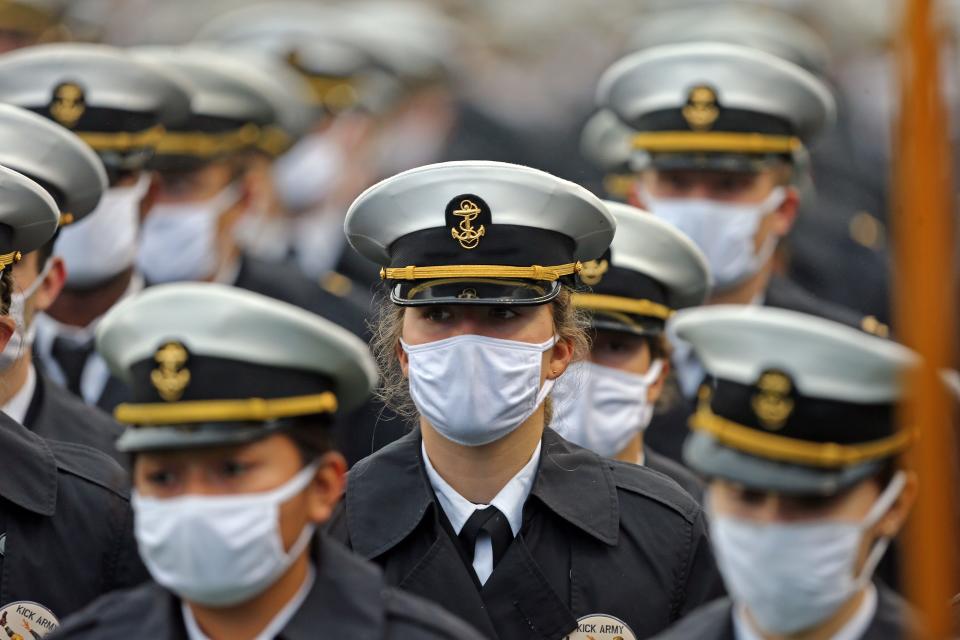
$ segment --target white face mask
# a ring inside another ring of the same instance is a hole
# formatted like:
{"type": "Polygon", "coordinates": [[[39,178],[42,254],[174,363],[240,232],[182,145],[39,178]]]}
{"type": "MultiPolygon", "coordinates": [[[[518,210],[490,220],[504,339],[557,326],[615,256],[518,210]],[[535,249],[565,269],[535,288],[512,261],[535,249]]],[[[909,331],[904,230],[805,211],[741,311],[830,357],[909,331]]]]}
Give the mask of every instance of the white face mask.
{"type": "Polygon", "coordinates": [[[733,204],[706,199],[656,198],[644,192],[639,195],[651,213],[669,223],[692,239],[705,255],[714,278],[716,289],[721,290],[735,286],[758,272],[774,252],[779,238],[771,234],[759,251],[755,251],[754,240],[762,220],[769,214],[779,208],[786,198],[786,189],[777,186],[763,202],[756,204],[733,204]]]}
{"type": "Polygon", "coordinates": [[[154,205],[144,221],[136,263],[148,282],[154,284],[178,281],[195,281],[207,279],[214,275],[219,265],[217,242],[217,223],[220,216],[235,205],[241,197],[239,190],[233,183],[207,200],[186,203],[154,205]]]}
{"type": "Polygon", "coordinates": [[[554,429],[568,440],[605,457],[611,457],[619,453],[636,434],[646,429],[652,418],[655,405],[647,400],[649,389],[660,378],[663,362],[658,359],[652,363],[645,374],[635,374],[589,362],[575,364],[563,377],[554,396],[554,429]],[[566,393],[561,394],[559,390],[568,380],[573,383],[566,393]]]}
{"type": "Polygon", "coordinates": [[[285,207],[295,212],[306,210],[322,202],[328,195],[342,167],[344,158],[335,138],[328,133],[312,133],[301,140],[290,150],[278,158],[274,165],[274,178],[279,195],[285,207]]]}
{"type": "Polygon", "coordinates": [[[55,244],[55,254],[61,256],[66,265],[67,273],[66,283],[68,287],[88,288],[104,282],[133,265],[137,251],[137,236],[139,229],[140,205],[150,185],[150,176],[144,172],[134,186],[108,188],[93,212],[78,222],[63,228],[55,244]]]}
{"type": "Polygon", "coordinates": [[[10,369],[25,353],[29,352],[32,347],[36,333],[36,322],[27,323],[25,310],[27,301],[33,297],[42,285],[44,280],[52,268],[52,260],[48,259],[45,266],[28,288],[22,291],[13,291],[9,315],[15,320],[16,326],[13,334],[0,355],[0,372],[10,369]]]}
{"type": "Polygon", "coordinates": [[[279,514],[281,505],[304,490],[315,476],[316,465],[305,468],[287,483],[272,491],[253,494],[219,496],[191,495],[168,499],[148,498],[134,492],[132,503],[135,516],[135,533],[141,557],[154,580],[187,601],[214,607],[234,606],[254,598],[276,582],[308,546],[316,528],[312,523],[305,527],[288,552],[284,548],[280,528],[279,514]]]}
{"type": "Polygon", "coordinates": [[[876,541],[859,575],[854,575],[854,569],[863,536],[891,507],[903,489],[906,477],[899,471],[862,522],[824,520],[789,523],[763,524],[711,513],[711,538],[720,571],[733,600],[746,608],[763,631],[779,635],[791,634],[814,627],[828,618],[868,583],[890,541],[885,537],[876,541]]]}
{"type": "Polygon", "coordinates": [[[475,335],[463,335],[438,341],[416,345],[401,344],[409,359],[409,386],[411,397],[421,415],[446,439],[465,446],[479,446],[498,440],[515,430],[535,412],[553,387],[553,379],[540,384],[542,354],[556,343],[555,337],[539,344],[499,339],[475,335]]]}

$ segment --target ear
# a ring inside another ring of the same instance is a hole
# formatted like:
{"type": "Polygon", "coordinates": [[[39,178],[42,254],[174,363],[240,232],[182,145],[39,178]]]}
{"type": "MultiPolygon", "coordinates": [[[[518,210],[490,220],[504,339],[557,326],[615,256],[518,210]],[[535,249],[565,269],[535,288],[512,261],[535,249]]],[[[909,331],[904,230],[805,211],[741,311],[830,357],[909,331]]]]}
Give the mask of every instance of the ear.
{"type": "Polygon", "coordinates": [[[648,391],[648,401],[655,403],[658,401],[662,394],[664,386],[671,370],[671,365],[669,357],[664,357],[660,359],[662,363],[660,374],[658,378],[648,391]]]}
{"type": "Polygon", "coordinates": [[[564,373],[572,361],[574,356],[574,343],[568,339],[560,338],[549,352],[548,371],[546,377],[548,379],[556,379],[564,373]]]}
{"type": "Polygon", "coordinates": [[[905,471],[905,484],[899,496],[893,505],[875,526],[876,535],[892,538],[896,536],[904,525],[916,500],[918,488],[917,474],[913,471],[905,471]]]}
{"type": "Polygon", "coordinates": [[[404,377],[409,378],[409,358],[399,341],[395,346],[395,353],[401,368],[404,377]]]}
{"type": "Polygon", "coordinates": [[[772,232],[781,238],[786,236],[789,232],[794,224],[799,210],[800,201],[799,190],[793,186],[785,186],[786,196],[780,206],[775,210],[771,216],[773,220],[772,232]]]}
{"type": "Polygon", "coordinates": [[[146,192],[141,200],[139,209],[140,213],[140,221],[143,221],[156,202],[159,193],[160,185],[160,180],[159,175],[155,172],[150,172],[148,175],[150,181],[146,192]]]}
{"type": "Polygon", "coordinates": [[[345,489],[347,464],[343,456],[337,452],[328,452],[321,457],[308,493],[308,512],[310,521],[320,525],[329,520],[345,489]]]}
{"type": "Polygon", "coordinates": [[[58,297],[64,286],[67,275],[66,265],[60,256],[52,256],[48,259],[50,264],[49,269],[37,291],[34,297],[34,311],[44,311],[50,307],[58,297]]]}
{"type": "Polygon", "coordinates": [[[0,316],[0,351],[3,351],[15,331],[16,323],[14,319],[8,315],[0,316]]]}

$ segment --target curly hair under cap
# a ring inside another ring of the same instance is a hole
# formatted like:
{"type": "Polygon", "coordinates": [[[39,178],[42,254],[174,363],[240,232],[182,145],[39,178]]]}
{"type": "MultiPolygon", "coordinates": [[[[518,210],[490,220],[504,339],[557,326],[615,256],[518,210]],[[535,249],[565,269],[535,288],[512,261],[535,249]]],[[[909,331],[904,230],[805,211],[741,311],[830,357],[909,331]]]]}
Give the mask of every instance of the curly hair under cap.
{"type": "MultiPolygon", "coordinates": [[[[419,415],[409,393],[408,380],[403,374],[397,354],[397,349],[402,333],[405,308],[391,303],[384,295],[376,300],[376,315],[372,327],[371,347],[380,369],[381,383],[376,396],[398,415],[412,424],[416,424],[419,415]]],[[[552,310],[555,334],[562,340],[568,341],[573,345],[574,361],[583,359],[589,355],[590,343],[588,334],[589,316],[574,306],[571,299],[572,290],[564,286],[557,297],[548,304],[552,310]]],[[[549,396],[545,403],[545,424],[549,424],[552,416],[552,403],[549,396]]]]}

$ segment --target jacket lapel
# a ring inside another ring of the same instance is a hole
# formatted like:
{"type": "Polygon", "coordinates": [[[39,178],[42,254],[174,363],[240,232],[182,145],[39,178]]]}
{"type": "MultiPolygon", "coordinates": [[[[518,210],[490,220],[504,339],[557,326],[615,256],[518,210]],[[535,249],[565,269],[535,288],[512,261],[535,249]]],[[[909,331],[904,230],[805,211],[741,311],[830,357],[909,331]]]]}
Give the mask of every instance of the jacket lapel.
{"type": "Polygon", "coordinates": [[[513,542],[482,589],[481,596],[486,607],[489,619],[497,620],[496,635],[500,640],[539,638],[561,638],[576,628],[576,616],[555,592],[530,552],[521,533],[513,542]]]}

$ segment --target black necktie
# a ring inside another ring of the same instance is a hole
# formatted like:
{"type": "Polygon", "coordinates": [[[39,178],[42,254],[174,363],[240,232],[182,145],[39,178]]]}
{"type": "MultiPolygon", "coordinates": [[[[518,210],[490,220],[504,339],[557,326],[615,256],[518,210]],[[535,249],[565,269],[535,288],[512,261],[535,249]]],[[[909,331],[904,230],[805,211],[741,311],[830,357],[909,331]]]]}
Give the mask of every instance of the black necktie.
{"type": "Polygon", "coordinates": [[[64,375],[65,381],[65,387],[75,395],[81,396],[80,385],[83,372],[88,359],[94,351],[94,344],[92,340],[82,344],[78,344],[58,336],[53,342],[51,353],[64,375]]]}
{"type": "Polygon", "coordinates": [[[481,532],[486,532],[491,536],[493,555],[493,567],[497,565],[511,543],[514,537],[508,521],[502,512],[494,506],[490,506],[484,509],[479,509],[474,512],[467,521],[458,536],[468,557],[472,562],[475,552],[477,539],[481,532]]]}

